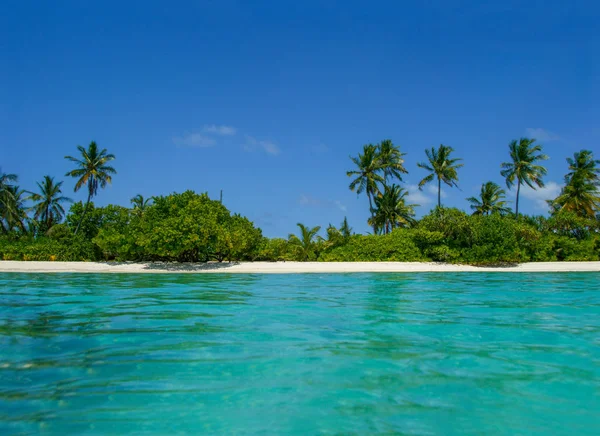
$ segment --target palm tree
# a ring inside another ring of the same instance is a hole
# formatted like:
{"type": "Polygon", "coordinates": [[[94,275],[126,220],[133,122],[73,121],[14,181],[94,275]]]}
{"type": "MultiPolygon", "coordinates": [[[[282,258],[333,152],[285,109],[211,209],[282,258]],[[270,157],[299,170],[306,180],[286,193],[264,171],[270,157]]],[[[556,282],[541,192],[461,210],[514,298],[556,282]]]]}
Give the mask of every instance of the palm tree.
{"type": "Polygon", "coordinates": [[[347,217],[344,217],[344,219],[340,226],[339,230],[345,240],[349,239],[352,234],[352,230],[353,230],[349,225],[347,219],[347,217]]]}
{"type": "Polygon", "coordinates": [[[317,226],[312,228],[307,227],[301,223],[296,223],[300,230],[300,235],[299,237],[293,234],[289,234],[289,245],[296,247],[299,252],[300,256],[304,261],[309,260],[314,256],[315,243],[314,240],[321,227],[317,226]]]}
{"type": "Polygon", "coordinates": [[[47,175],[42,182],[38,182],[39,193],[30,192],[29,200],[36,202],[31,209],[33,210],[35,219],[44,223],[46,230],[49,230],[53,224],[58,223],[64,218],[65,211],[61,203],[69,202],[73,201],[69,198],[61,195],[62,193],[61,187],[63,183],[62,181],[55,184],[54,178],[47,175]]]}
{"type": "Polygon", "coordinates": [[[377,152],[380,166],[383,172],[386,183],[389,178],[396,178],[400,181],[402,181],[402,174],[407,174],[408,172],[404,166],[404,161],[403,156],[407,153],[402,153],[399,148],[393,144],[391,140],[383,140],[377,147],[377,152]]]}
{"type": "Polygon", "coordinates": [[[554,211],[564,210],[574,212],[581,216],[585,216],[593,219],[600,210],[600,194],[599,190],[600,182],[600,175],[599,160],[594,160],[592,151],[587,150],[583,150],[575,153],[573,158],[567,158],[570,172],[565,177],[565,185],[562,189],[560,195],[554,200],[549,202],[554,211]]]}
{"type": "Polygon", "coordinates": [[[567,158],[570,172],[565,177],[565,183],[568,183],[575,178],[581,178],[596,184],[600,183],[600,168],[598,167],[600,164],[600,160],[594,160],[593,153],[589,150],[582,150],[579,152],[575,152],[573,158],[567,158]]]}
{"type": "Polygon", "coordinates": [[[518,216],[519,212],[519,198],[521,185],[524,183],[535,190],[534,184],[540,187],[545,187],[542,178],[547,173],[546,168],[535,163],[549,158],[546,155],[541,153],[542,149],[542,144],[535,144],[535,139],[521,138],[519,141],[514,140],[509,143],[511,162],[506,162],[501,164],[502,169],[501,174],[506,180],[507,187],[511,189],[517,179],[517,189],[516,198],[515,215],[518,216]]]}
{"type": "Polygon", "coordinates": [[[4,219],[6,227],[3,224],[3,231],[10,232],[16,229],[19,229],[24,233],[28,232],[23,222],[27,219],[27,216],[24,205],[26,199],[25,199],[24,195],[26,192],[16,185],[6,185],[5,190],[3,206],[3,214],[2,218],[4,219]]]}
{"type": "Polygon", "coordinates": [[[600,192],[597,185],[580,178],[574,179],[562,189],[560,195],[554,200],[549,202],[554,212],[563,210],[575,212],[579,215],[594,219],[600,210],[600,192]]]}
{"type": "Polygon", "coordinates": [[[12,182],[16,183],[18,180],[18,176],[14,174],[4,173],[0,169],[0,230],[5,234],[8,230],[5,226],[3,221],[6,220],[9,215],[9,211],[13,201],[12,192],[9,188],[13,186],[11,183],[12,182]]]}
{"type": "Polygon", "coordinates": [[[106,164],[116,158],[113,154],[108,154],[106,149],[99,150],[96,143],[92,141],[87,149],[79,145],[77,147],[81,155],[80,159],[70,156],[65,156],[65,158],[77,164],[77,168],[67,173],[66,176],[78,178],[74,190],[76,192],[86,184],[88,188],[88,197],[84,211],[75,231],[77,233],[85,216],[92,198],[97,195],[98,188],[105,188],[107,184],[111,183],[112,179],[111,175],[116,174],[116,170],[112,167],[106,164]]]}
{"type": "Polygon", "coordinates": [[[130,201],[133,206],[133,212],[137,217],[142,217],[147,209],[150,205],[152,201],[152,198],[145,198],[140,194],[135,195],[130,201]]]}
{"type": "Polygon", "coordinates": [[[406,197],[409,192],[395,184],[390,187],[384,185],[384,192],[375,198],[375,205],[376,205],[374,217],[369,222],[377,231],[382,231],[387,234],[396,227],[404,227],[415,223],[414,216],[414,207],[418,205],[410,205],[406,204],[406,197]]]}
{"type": "Polygon", "coordinates": [[[450,154],[455,150],[451,147],[441,144],[438,149],[433,148],[425,151],[428,159],[428,163],[418,163],[417,166],[426,170],[431,173],[420,181],[418,188],[422,190],[423,186],[437,178],[438,184],[438,207],[441,207],[441,183],[443,182],[450,187],[454,186],[458,187],[457,183],[458,179],[457,170],[463,166],[463,163],[457,163],[463,159],[457,158],[451,159],[450,154]]]}
{"type": "Polygon", "coordinates": [[[347,176],[351,177],[356,176],[349,185],[350,191],[355,191],[359,194],[366,192],[369,202],[371,216],[373,216],[373,211],[372,198],[379,191],[377,183],[384,183],[384,179],[379,173],[383,170],[378,152],[377,147],[371,144],[363,146],[363,153],[358,155],[358,157],[351,157],[352,161],[358,169],[347,171],[347,176]]]}
{"type": "Polygon", "coordinates": [[[505,214],[510,212],[510,209],[506,205],[505,197],[506,193],[500,186],[493,182],[489,181],[486,183],[481,185],[480,198],[472,197],[466,199],[471,203],[471,209],[474,211],[472,215],[487,215],[495,213],[505,214]]]}

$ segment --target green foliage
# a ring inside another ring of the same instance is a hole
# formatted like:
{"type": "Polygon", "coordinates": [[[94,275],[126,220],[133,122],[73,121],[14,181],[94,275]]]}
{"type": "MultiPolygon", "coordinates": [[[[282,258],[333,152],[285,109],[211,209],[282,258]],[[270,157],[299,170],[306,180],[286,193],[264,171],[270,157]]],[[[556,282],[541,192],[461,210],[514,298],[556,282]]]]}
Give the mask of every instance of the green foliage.
{"type": "Polygon", "coordinates": [[[507,187],[510,189],[514,184],[516,179],[517,187],[515,213],[518,217],[520,191],[521,185],[525,184],[533,189],[544,186],[543,177],[547,172],[546,168],[536,163],[548,159],[548,155],[542,154],[542,144],[535,144],[536,139],[520,138],[519,141],[514,140],[509,143],[509,149],[511,161],[507,162],[501,164],[501,174],[506,180],[507,187]]]}
{"type": "Polygon", "coordinates": [[[352,236],[347,244],[329,250],[322,253],[319,259],[321,261],[340,262],[363,261],[405,261],[405,262],[426,260],[413,240],[411,234],[410,230],[398,228],[386,235],[367,235],[369,236],[358,235],[352,236]]]}
{"type": "Polygon", "coordinates": [[[294,253],[287,240],[282,238],[272,238],[274,239],[263,238],[260,243],[255,260],[260,261],[279,261],[294,260],[294,253]]]}
{"type": "Polygon", "coordinates": [[[494,213],[506,214],[510,212],[510,210],[506,205],[505,197],[506,193],[503,189],[494,182],[489,181],[481,185],[480,198],[472,197],[466,199],[471,203],[470,207],[473,211],[473,215],[488,215],[494,213]]]}
{"type": "Polygon", "coordinates": [[[463,159],[457,158],[450,158],[450,154],[455,150],[451,147],[441,144],[437,149],[433,147],[425,150],[429,162],[422,162],[417,164],[418,167],[426,170],[430,173],[419,182],[419,189],[423,189],[423,186],[437,178],[438,186],[438,207],[441,207],[441,182],[451,187],[457,186],[458,178],[458,169],[464,165],[458,162],[463,159]]]}
{"type": "MultiPolygon", "coordinates": [[[[205,194],[198,195],[191,190],[180,194],[174,194],[154,198],[154,203],[146,207],[143,215],[123,209],[102,214],[103,224],[94,241],[102,251],[105,258],[109,259],[116,258],[120,260],[156,260],[190,262],[217,260],[250,260],[257,255],[262,236],[261,232],[248,219],[238,215],[231,216],[228,210],[220,202],[212,200],[205,194]]],[[[96,219],[93,213],[88,212],[92,219],[96,219]]]]}
{"type": "Polygon", "coordinates": [[[48,237],[34,239],[30,237],[13,238],[5,237],[0,238],[0,259],[5,260],[34,261],[91,261],[98,260],[98,249],[89,241],[84,239],[78,235],[77,236],[69,235],[59,240],[48,237]]]}
{"type": "Polygon", "coordinates": [[[300,230],[299,237],[290,233],[288,240],[288,246],[295,260],[302,261],[313,261],[317,259],[321,248],[321,244],[314,242],[320,229],[320,225],[312,228],[307,227],[301,223],[296,223],[300,230]]]}

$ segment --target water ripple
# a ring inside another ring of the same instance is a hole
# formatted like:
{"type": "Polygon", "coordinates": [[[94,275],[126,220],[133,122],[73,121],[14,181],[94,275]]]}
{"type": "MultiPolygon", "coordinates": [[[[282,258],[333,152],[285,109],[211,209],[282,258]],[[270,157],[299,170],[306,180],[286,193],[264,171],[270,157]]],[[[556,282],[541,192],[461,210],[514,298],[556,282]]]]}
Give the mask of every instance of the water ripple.
{"type": "Polygon", "coordinates": [[[590,273],[535,274],[435,273],[427,274],[212,275],[186,275],[0,274],[0,434],[164,434],[168,433],[235,434],[600,434],[600,274],[590,273]]]}

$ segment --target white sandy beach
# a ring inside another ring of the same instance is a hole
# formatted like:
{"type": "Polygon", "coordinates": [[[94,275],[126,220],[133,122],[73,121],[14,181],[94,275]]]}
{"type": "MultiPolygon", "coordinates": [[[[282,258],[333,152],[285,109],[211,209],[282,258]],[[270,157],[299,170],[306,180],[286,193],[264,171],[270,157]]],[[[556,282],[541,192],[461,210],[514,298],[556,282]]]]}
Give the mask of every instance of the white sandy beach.
{"type": "Polygon", "coordinates": [[[283,262],[202,263],[196,264],[164,263],[160,262],[154,263],[85,262],[40,262],[0,261],[0,273],[14,272],[29,273],[182,273],[255,273],[259,274],[320,273],[343,273],[388,272],[404,273],[419,272],[600,272],[600,262],[553,262],[525,263],[512,266],[494,267],[482,267],[437,263],[415,262],[283,262]]]}

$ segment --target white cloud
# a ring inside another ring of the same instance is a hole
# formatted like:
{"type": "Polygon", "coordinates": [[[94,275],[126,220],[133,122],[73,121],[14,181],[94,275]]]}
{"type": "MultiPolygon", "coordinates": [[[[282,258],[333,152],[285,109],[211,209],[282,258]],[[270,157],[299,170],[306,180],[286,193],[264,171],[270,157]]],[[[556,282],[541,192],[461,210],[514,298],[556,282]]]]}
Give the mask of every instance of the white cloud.
{"type": "Polygon", "coordinates": [[[521,191],[522,197],[526,198],[530,200],[534,201],[535,206],[538,210],[548,211],[549,208],[546,200],[552,200],[556,198],[559,194],[561,190],[561,185],[551,181],[545,184],[544,188],[538,188],[535,190],[526,185],[521,187],[521,191]]]}
{"type": "Polygon", "coordinates": [[[544,142],[560,140],[560,137],[556,134],[552,132],[546,130],[542,128],[526,128],[525,133],[530,138],[534,138],[538,141],[544,142]]]}
{"type": "Polygon", "coordinates": [[[348,211],[347,210],[347,207],[338,200],[336,200],[333,202],[336,207],[340,210],[344,212],[348,211]]]}
{"type": "MultiPolygon", "coordinates": [[[[433,202],[432,198],[429,197],[424,194],[423,191],[419,190],[418,185],[414,185],[408,184],[406,188],[408,192],[408,197],[409,203],[421,205],[421,206],[429,204],[433,202]]],[[[437,196],[437,190],[436,193],[437,196]]]]}
{"type": "MultiPolygon", "coordinates": [[[[438,193],[438,189],[437,185],[432,184],[428,184],[426,189],[427,189],[428,192],[433,195],[437,198],[438,193]]],[[[443,188],[442,187],[440,195],[442,199],[447,197],[447,194],[443,188]]]]}
{"type": "Polygon", "coordinates": [[[237,130],[235,127],[224,125],[217,125],[211,124],[213,125],[205,125],[203,129],[204,132],[207,133],[225,136],[232,136],[236,134],[237,130]]]}
{"type": "Polygon", "coordinates": [[[279,155],[280,151],[279,147],[274,143],[270,141],[258,140],[252,136],[246,135],[246,143],[243,147],[245,151],[251,152],[261,148],[265,152],[272,155],[279,155]]]}
{"type": "Polygon", "coordinates": [[[180,147],[187,147],[202,148],[211,147],[216,145],[216,141],[212,138],[207,137],[199,133],[187,133],[182,136],[174,137],[173,136],[172,140],[174,144],[180,147]]]}
{"type": "Polygon", "coordinates": [[[298,200],[298,203],[302,205],[309,205],[316,206],[320,205],[320,201],[310,196],[303,194],[301,194],[298,200]]]}
{"type": "Polygon", "coordinates": [[[307,206],[320,207],[334,207],[338,209],[343,212],[347,212],[347,208],[341,201],[337,200],[333,201],[329,200],[323,200],[315,198],[309,195],[301,194],[298,200],[299,204],[307,206]]]}

